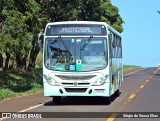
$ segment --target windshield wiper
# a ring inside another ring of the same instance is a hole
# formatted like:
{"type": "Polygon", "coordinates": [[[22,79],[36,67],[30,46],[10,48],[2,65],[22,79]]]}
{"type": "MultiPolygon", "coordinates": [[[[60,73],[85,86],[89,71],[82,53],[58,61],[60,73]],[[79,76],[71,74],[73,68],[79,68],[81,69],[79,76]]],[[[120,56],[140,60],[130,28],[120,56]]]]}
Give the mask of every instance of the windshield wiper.
{"type": "Polygon", "coordinates": [[[58,38],[62,43],[66,50],[69,51],[68,47],[67,46],[61,37],[60,35],[58,38]]]}
{"type": "Polygon", "coordinates": [[[91,41],[93,37],[94,36],[90,36],[86,42],[81,48],[81,50],[85,50],[84,49],[91,41]]]}

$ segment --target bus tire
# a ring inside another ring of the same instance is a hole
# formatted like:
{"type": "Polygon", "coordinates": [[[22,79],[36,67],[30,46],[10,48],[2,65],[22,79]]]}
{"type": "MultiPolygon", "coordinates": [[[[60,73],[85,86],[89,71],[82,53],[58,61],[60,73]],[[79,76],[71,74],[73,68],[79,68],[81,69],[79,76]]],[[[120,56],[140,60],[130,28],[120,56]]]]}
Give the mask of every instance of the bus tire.
{"type": "Polygon", "coordinates": [[[119,97],[121,93],[119,89],[115,92],[114,96],[116,97],[119,97]]]}
{"type": "Polygon", "coordinates": [[[109,105],[110,103],[111,105],[111,96],[107,97],[104,97],[104,103],[109,105]]]}
{"type": "Polygon", "coordinates": [[[53,96],[52,99],[54,104],[60,104],[61,102],[61,96],[53,96]]]}

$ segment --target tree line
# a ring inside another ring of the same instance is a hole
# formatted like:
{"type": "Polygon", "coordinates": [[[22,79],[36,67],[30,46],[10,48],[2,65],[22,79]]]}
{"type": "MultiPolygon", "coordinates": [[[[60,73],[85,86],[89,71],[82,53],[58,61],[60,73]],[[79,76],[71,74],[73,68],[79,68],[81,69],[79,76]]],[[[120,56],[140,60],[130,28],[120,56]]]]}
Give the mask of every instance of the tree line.
{"type": "Polygon", "coordinates": [[[79,21],[83,20],[84,21],[102,21],[107,23],[117,30],[117,31],[122,32],[123,30],[122,24],[124,23],[120,15],[117,7],[112,5],[111,0],[1,0],[0,3],[0,67],[4,70],[11,69],[15,67],[19,69],[23,69],[27,70],[28,69],[35,68],[35,62],[38,54],[40,50],[40,47],[38,41],[38,35],[40,31],[44,29],[46,24],[49,22],[64,21],[75,21],[75,20],[79,21]]]}

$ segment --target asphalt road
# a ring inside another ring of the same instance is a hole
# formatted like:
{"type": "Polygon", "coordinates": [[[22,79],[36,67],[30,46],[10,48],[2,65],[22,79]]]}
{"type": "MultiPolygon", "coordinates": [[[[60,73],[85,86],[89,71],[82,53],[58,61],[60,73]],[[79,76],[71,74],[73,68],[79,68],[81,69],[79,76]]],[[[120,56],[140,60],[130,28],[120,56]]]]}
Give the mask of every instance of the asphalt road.
{"type": "MultiPolygon", "coordinates": [[[[40,99],[41,101],[35,106],[33,106],[28,109],[24,110],[21,109],[21,112],[30,112],[28,113],[35,112],[42,112],[42,117],[46,115],[53,117],[57,116],[58,117],[69,116],[69,118],[56,118],[28,119],[24,119],[22,120],[42,121],[40,120],[51,121],[133,121],[140,121],[138,120],[147,121],[160,121],[160,71],[158,68],[146,68],[136,72],[127,72],[129,73],[124,75],[124,81],[120,89],[121,93],[122,94],[118,97],[112,96],[112,100],[111,104],[106,104],[103,100],[103,98],[98,97],[63,97],[61,105],[54,105],[51,100],[51,98],[46,98],[45,101],[40,99]],[[43,114],[43,112],[52,112],[50,113],[43,114]],[[74,117],[78,117],[79,118],[74,118],[74,117]],[[142,118],[142,117],[146,117],[147,118],[142,118]],[[57,114],[54,112],[58,112],[57,114]],[[134,116],[135,118],[131,118],[134,116]],[[155,118],[158,116],[159,118],[155,118]]],[[[21,120],[23,119],[19,119],[15,118],[17,119],[5,119],[5,121],[15,120],[16,121],[21,120]]],[[[3,107],[5,103],[5,101],[0,103],[0,110],[2,113],[1,108],[2,110],[1,105],[3,103],[3,107]]],[[[19,105],[21,108],[21,105],[17,104],[17,108],[19,105]]],[[[6,107],[8,107],[7,104],[6,107]]],[[[36,115],[39,116],[41,115],[36,115]]]]}

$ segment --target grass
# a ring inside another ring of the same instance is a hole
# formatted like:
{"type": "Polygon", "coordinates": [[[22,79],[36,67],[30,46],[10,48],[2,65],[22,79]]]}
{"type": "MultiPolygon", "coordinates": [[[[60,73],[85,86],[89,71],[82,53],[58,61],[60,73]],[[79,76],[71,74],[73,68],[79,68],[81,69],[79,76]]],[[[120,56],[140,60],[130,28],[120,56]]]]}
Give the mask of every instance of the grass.
{"type": "Polygon", "coordinates": [[[133,69],[136,68],[140,68],[140,66],[130,65],[124,65],[123,68],[125,70],[133,69]]]}
{"type": "Polygon", "coordinates": [[[0,89],[0,100],[2,100],[6,98],[10,98],[20,95],[18,93],[14,92],[7,88],[5,89],[6,88],[2,89],[4,88],[0,89]]]}

